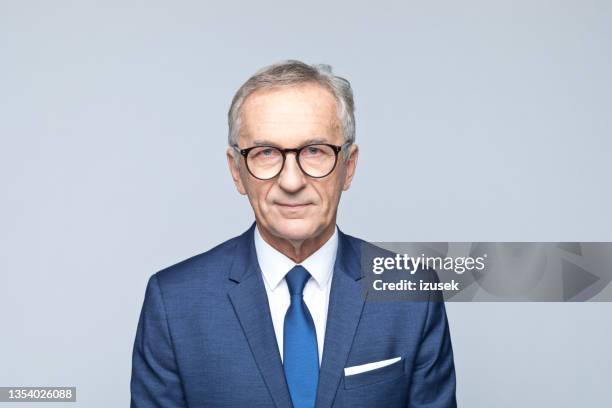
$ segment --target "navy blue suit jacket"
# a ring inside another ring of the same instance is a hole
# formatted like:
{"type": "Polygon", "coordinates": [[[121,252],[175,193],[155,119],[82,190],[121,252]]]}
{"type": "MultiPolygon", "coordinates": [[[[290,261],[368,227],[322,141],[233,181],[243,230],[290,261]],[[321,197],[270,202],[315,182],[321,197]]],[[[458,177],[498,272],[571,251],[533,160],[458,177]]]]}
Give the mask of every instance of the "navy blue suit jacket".
{"type": "MultiPolygon", "coordinates": [[[[160,271],[149,279],[134,344],[131,386],[131,407],[270,407],[287,408],[292,406],[277,345],[265,289],[254,246],[254,223],[248,231],[208,251],[160,271]]],[[[316,402],[316,408],[363,407],[387,407],[442,408],[455,407],[455,376],[452,349],[444,303],[435,301],[411,302],[369,302],[362,296],[360,262],[360,240],[339,231],[339,242],[331,289],[324,346],[316,402]],[[344,377],[344,368],[402,356],[400,361],[384,367],[344,377]]]]}

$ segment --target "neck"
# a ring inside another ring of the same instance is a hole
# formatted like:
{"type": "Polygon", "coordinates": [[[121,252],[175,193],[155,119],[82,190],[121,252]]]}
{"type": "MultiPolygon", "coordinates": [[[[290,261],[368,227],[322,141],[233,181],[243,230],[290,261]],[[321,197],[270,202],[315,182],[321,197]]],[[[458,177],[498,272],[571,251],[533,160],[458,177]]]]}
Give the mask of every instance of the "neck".
{"type": "Polygon", "coordinates": [[[264,228],[260,228],[260,224],[258,224],[258,229],[263,239],[270,245],[278,251],[294,261],[296,263],[300,263],[314,253],[326,243],[334,233],[336,226],[334,217],[334,221],[324,229],[321,233],[314,237],[303,240],[289,240],[272,234],[264,228]]]}

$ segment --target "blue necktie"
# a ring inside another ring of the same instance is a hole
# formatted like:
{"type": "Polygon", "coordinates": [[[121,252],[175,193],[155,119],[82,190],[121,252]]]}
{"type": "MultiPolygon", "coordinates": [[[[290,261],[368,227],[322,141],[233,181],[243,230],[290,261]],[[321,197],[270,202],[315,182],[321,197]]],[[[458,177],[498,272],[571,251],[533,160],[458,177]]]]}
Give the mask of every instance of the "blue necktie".
{"type": "Polygon", "coordinates": [[[319,370],[317,341],[314,323],[306,305],[303,300],[303,289],[310,276],[309,272],[298,264],[287,273],[286,278],[291,298],[291,302],[284,321],[283,354],[283,361],[284,371],[294,408],[313,408],[315,404],[319,370]]]}

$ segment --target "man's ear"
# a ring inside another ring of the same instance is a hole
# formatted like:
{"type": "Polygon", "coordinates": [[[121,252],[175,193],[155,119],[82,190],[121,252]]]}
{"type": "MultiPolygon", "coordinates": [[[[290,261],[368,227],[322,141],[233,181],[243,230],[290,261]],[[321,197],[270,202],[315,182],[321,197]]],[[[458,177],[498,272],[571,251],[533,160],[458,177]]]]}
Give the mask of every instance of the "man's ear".
{"type": "Polygon", "coordinates": [[[238,154],[233,148],[229,147],[226,153],[228,165],[232,178],[237,189],[240,194],[245,195],[247,194],[241,178],[240,170],[239,161],[236,160],[234,155],[238,154]]]}
{"type": "Polygon", "coordinates": [[[343,191],[349,190],[355,172],[358,159],[359,151],[357,144],[352,144],[349,146],[349,150],[347,154],[346,165],[346,172],[343,187],[343,191]]]}

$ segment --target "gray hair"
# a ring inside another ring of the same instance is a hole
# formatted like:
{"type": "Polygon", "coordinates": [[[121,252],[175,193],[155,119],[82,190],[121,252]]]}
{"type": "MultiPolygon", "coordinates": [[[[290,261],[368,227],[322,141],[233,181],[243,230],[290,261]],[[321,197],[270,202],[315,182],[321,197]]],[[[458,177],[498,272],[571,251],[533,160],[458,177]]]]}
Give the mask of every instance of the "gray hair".
{"type": "Polygon", "coordinates": [[[242,107],[247,97],[257,90],[266,89],[288,87],[309,83],[317,84],[329,90],[336,99],[338,119],[342,127],[345,142],[353,143],[355,139],[355,126],[353,93],[349,81],[333,74],[331,66],[323,64],[309,65],[297,60],[287,60],[262,68],[246,81],[237,91],[232,101],[228,114],[228,123],[229,127],[228,142],[230,146],[237,145],[241,129],[241,113],[242,107]]]}

